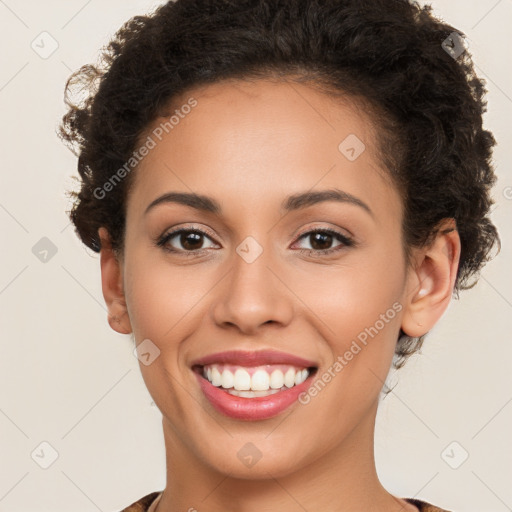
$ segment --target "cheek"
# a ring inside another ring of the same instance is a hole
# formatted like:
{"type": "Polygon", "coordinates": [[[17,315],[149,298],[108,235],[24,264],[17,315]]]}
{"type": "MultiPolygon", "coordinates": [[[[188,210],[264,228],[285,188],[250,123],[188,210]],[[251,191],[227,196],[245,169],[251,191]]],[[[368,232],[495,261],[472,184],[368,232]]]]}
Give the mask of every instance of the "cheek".
{"type": "Polygon", "coordinates": [[[137,340],[146,338],[150,338],[158,345],[160,340],[175,338],[179,339],[180,333],[190,320],[211,286],[205,278],[205,273],[194,270],[193,266],[178,267],[171,265],[162,257],[151,255],[147,257],[134,254],[133,258],[126,258],[126,298],[131,324],[137,340]]]}
{"type": "Polygon", "coordinates": [[[338,353],[345,351],[352,340],[359,338],[363,340],[370,330],[373,337],[384,337],[394,343],[400,324],[401,302],[405,285],[405,270],[403,256],[398,248],[374,245],[375,248],[369,248],[355,252],[338,265],[329,267],[319,267],[313,271],[309,268],[304,270],[296,281],[295,291],[321,320],[323,325],[322,332],[327,340],[331,340],[331,346],[338,353]]]}
{"type": "Polygon", "coordinates": [[[326,411],[326,416],[319,415],[319,423],[327,421],[347,429],[354,424],[348,418],[360,418],[370,410],[379,394],[389,373],[401,322],[402,301],[405,278],[404,260],[399,252],[392,249],[381,250],[363,252],[353,264],[339,267],[333,272],[319,272],[302,283],[301,296],[315,314],[308,317],[308,322],[314,322],[328,346],[329,358],[317,376],[319,383],[313,387],[321,391],[325,385],[327,392],[311,390],[311,399],[317,400],[317,409],[326,411]]]}
{"type": "Polygon", "coordinates": [[[189,384],[180,362],[181,352],[181,344],[194,330],[199,325],[201,302],[210,287],[205,283],[205,279],[192,270],[192,265],[186,269],[173,267],[161,257],[155,257],[149,253],[144,256],[141,250],[139,254],[132,253],[132,258],[126,258],[126,274],[125,293],[131,325],[137,344],[148,338],[159,349],[159,355],[147,365],[140,363],[140,370],[148,391],[161,411],[173,411],[177,417],[185,417],[187,413],[186,408],[191,406],[183,397],[183,391],[189,384]]]}

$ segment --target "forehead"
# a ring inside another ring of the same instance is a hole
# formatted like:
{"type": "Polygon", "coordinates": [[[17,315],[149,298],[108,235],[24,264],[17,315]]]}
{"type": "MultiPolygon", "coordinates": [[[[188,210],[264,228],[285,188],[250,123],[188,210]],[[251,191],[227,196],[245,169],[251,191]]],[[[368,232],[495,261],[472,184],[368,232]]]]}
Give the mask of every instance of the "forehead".
{"type": "Polygon", "coordinates": [[[334,98],[304,84],[259,80],[254,82],[227,80],[217,83],[193,88],[175,98],[166,113],[149,125],[141,140],[153,139],[152,148],[137,167],[129,200],[130,208],[141,212],[157,195],[173,190],[217,195],[220,202],[237,200],[247,209],[261,208],[261,202],[281,204],[283,196],[306,190],[337,187],[376,205],[391,208],[390,214],[399,214],[399,210],[393,212],[393,202],[397,203],[397,192],[385,170],[381,167],[376,142],[376,128],[359,103],[349,97],[334,98]]]}

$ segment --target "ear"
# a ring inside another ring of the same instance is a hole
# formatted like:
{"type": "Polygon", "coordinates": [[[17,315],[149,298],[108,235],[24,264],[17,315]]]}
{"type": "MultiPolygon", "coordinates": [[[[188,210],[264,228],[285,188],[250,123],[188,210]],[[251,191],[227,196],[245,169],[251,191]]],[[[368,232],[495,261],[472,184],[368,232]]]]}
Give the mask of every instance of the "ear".
{"type": "Polygon", "coordinates": [[[402,320],[402,330],[411,337],[419,337],[431,330],[447,308],[451,300],[455,284],[460,256],[460,240],[454,219],[444,219],[440,224],[434,241],[427,247],[416,250],[413,266],[409,271],[408,279],[407,294],[404,300],[405,304],[402,320]]]}
{"type": "Polygon", "coordinates": [[[112,248],[109,234],[105,227],[100,227],[98,232],[101,242],[100,258],[102,287],[103,294],[108,310],[108,322],[111,328],[117,332],[123,334],[130,334],[132,330],[124,294],[123,283],[122,263],[118,259],[112,248]]]}

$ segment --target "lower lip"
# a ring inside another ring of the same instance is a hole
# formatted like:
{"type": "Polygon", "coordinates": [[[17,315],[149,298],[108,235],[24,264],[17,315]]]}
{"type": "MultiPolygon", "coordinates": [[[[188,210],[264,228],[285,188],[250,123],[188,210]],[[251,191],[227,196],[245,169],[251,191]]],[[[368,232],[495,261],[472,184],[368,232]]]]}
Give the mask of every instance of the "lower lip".
{"type": "Polygon", "coordinates": [[[206,379],[194,371],[204,394],[216,410],[230,417],[242,420],[250,421],[267,419],[276,416],[285,410],[298,400],[299,395],[308,389],[312,381],[311,373],[304,382],[289,389],[270,395],[264,397],[246,398],[232,395],[218,387],[214,386],[206,379]]]}

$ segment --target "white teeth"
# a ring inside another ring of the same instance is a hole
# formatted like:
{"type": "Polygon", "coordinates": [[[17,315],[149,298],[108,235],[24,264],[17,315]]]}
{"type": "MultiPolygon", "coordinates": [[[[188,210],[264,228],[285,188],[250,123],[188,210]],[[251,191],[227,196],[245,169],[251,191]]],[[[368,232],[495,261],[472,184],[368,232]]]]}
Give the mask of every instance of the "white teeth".
{"type": "Polygon", "coordinates": [[[251,389],[255,391],[265,391],[269,389],[270,380],[270,376],[266,371],[262,370],[258,370],[252,375],[251,382],[251,389]]]}
{"type": "Polygon", "coordinates": [[[284,378],[284,383],[286,387],[290,388],[294,386],[295,384],[295,376],[296,372],[291,368],[285,373],[284,378]]]}
{"type": "Polygon", "coordinates": [[[273,371],[270,377],[270,388],[275,389],[279,389],[283,387],[284,385],[284,376],[281,370],[277,370],[273,371]]]}
{"type": "Polygon", "coordinates": [[[254,391],[243,391],[231,390],[231,389],[227,392],[232,395],[246,398],[250,398],[266,396],[277,393],[281,390],[254,391]]]}
{"type": "Polygon", "coordinates": [[[282,369],[278,368],[272,369],[272,365],[265,365],[251,369],[243,367],[238,367],[230,365],[220,365],[214,364],[203,367],[203,375],[212,385],[228,390],[233,395],[245,397],[266,396],[294,386],[303,383],[309,375],[309,370],[305,368],[302,369],[291,366],[279,365],[282,369]]]}
{"type": "Polygon", "coordinates": [[[305,381],[308,375],[308,371],[309,370],[305,369],[300,372],[297,372],[295,376],[295,385],[298,385],[305,381]]]}
{"type": "Polygon", "coordinates": [[[222,382],[222,376],[217,367],[210,368],[207,370],[211,370],[211,375],[207,373],[207,377],[210,382],[215,386],[217,387],[221,386],[222,382]]]}
{"type": "Polygon", "coordinates": [[[240,368],[235,371],[233,385],[234,389],[239,391],[250,390],[251,388],[251,377],[247,371],[240,368]]]}
{"type": "Polygon", "coordinates": [[[222,372],[222,380],[221,385],[224,389],[228,389],[233,387],[234,385],[234,376],[232,372],[228,370],[226,370],[222,372]]]}

